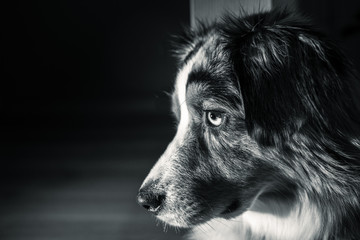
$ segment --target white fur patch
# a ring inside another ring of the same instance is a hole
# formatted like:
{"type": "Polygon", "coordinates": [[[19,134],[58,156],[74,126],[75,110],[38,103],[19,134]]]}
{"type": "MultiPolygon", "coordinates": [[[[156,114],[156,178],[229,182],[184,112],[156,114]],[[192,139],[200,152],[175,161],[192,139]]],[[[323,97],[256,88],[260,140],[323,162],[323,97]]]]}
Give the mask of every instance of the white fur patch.
{"type": "Polygon", "coordinates": [[[320,227],[321,221],[319,217],[319,212],[315,206],[311,204],[307,198],[305,198],[302,203],[299,203],[292,207],[290,211],[285,216],[278,213],[284,211],[283,206],[275,203],[269,205],[260,201],[257,201],[257,206],[254,206],[254,210],[251,210],[243,214],[243,219],[249,224],[251,231],[257,235],[265,232],[269,239],[299,239],[297,240],[306,239],[314,239],[320,227]],[[258,211],[255,208],[266,209],[266,213],[258,211]]]}
{"type": "MultiPolygon", "coordinates": [[[[177,76],[175,88],[176,94],[178,98],[180,109],[180,120],[176,134],[174,138],[158,161],[154,166],[143,183],[143,186],[152,181],[160,179],[164,182],[170,183],[166,190],[166,201],[172,205],[176,205],[177,197],[174,193],[176,191],[171,184],[171,179],[176,175],[175,173],[178,168],[175,159],[176,159],[177,149],[183,144],[191,119],[186,100],[186,86],[188,81],[188,77],[193,68],[195,63],[200,63],[204,57],[204,52],[201,48],[195,55],[179,72],[177,76]]],[[[162,211],[157,217],[164,222],[173,226],[183,227],[187,227],[187,222],[174,212],[170,211],[162,211]]]]}
{"type": "MultiPolygon", "coordinates": [[[[158,161],[153,167],[141,186],[145,186],[147,182],[161,178],[165,178],[168,176],[173,176],[173,168],[177,167],[169,160],[173,158],[179,145],[181,145],[185,137],[188,127],[190,120],[190,115],[186,101],[186,87],[189,75],[192,70],[195,63],[200,63],[204,57],[204,52],[201,48],[196,54],[195,54],[193,58],[189,60],[185,66],[179,71],[176,79],[175,90],[177,94],[180,108],[180,121],[178,127],[177,132],[174,138],[158,161]]],[[[171,194],[171,191],[167,191],[167,194],[171,194]]]]}
{"type": "Polygon", "coordinates": [[[289,209],[284,205],[274,202],[270,204],[259,201],[256,201],[251,209],[238,217],[229,220],[217,218],[210,221],[197,227],[193,230],[193,234],[189,239],[206,240],[220,240],[224,239],[231,240],[237,240],[242,239],[246,240],[255,239],[262,239],[265,235],[267,240],[302,240],[304,239],[309,240],[316,239],[318,230],[321,228],[321,221],[318,209],[305,197],[301,201],[296,204],[289,209]],[[287,209],[281,209],[285,207],[287,209]]]}

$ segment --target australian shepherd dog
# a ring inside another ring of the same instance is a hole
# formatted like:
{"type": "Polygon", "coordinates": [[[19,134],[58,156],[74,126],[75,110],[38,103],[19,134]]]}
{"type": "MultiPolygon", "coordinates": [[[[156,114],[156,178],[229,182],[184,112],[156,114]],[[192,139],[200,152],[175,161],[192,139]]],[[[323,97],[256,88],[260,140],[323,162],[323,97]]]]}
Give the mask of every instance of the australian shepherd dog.
{"type": "Polygon", "coordinates": [[[188,238],[209,240],[216,239],[282,239],[286,240],[329,239],[360,239],[360,83],[349,62],[335,45],[318,32],[307,20],[287,11],[272,11],[243,17],[229,16],[211,25],[202,24],[196,29],[189,30],[180,38],[176,52],[179,62],[179,68],[172,96],[172,110],[177,121],[177,133],[148,175],[139,191],[137,202],[166,224],[181,228],[190,228],[188,238]]]}

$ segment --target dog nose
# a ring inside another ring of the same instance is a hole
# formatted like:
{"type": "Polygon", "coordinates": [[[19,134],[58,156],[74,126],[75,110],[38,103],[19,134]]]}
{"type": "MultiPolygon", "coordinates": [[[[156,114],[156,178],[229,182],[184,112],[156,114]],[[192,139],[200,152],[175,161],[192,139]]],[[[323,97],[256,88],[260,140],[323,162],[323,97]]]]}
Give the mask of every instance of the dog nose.
{"type": "Polygon", "coordinates": [[[153,191],[145,190],[140,190],[138,194],[137,199],[138,204],[146,209],[151,212],[155,214],[159,212],[162,204],[165,198],[165,195],[152,192],[153,191]]]}

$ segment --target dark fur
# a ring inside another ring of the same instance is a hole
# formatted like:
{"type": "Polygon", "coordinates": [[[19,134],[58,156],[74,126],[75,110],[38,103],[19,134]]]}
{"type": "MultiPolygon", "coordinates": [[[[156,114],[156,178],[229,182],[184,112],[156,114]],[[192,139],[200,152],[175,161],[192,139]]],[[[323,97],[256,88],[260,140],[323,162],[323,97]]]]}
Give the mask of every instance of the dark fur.
{"type": "MultiPolygon", "coordinates": [[[[240,18],[228,15],[222,23],[216,23],[208,27],[201,25],[199,30],[190,31],[181,38],[177,52],[181,69],[212,36],[211,46],[206,45],[206,61],[198,66],[193,67],[187,82],[186,103],[191,114],[191,120],[185,142],[172,144],[176,152],[165,154],[169,162],[177,166],[171,178],[159,176],[146,181],[145,187],[166,199],[169,186],[175,186],[172,194],[179,197],[176,207],[164,200],[162,211],[172,211],[183,218],[188,227],[205,222],[214,217],[234,217],[233,213],[240,214],[248,210],[255,196],[264,185],[271,185],[260,198],[270,203],[270,199],[291,206],[305,195],[320,210],[321,226],[314,239],[360,239],[360,82],[354,73],[350,64],[336,46],[315,30],[307,20],[285,11],[274,11],[240,18]],[[204,116],[209,111],[221,112],[226,120],[218,129],[208,125],[204,116]],[[210,102],[205,108],[204,101],[210,102]]],[[[173,101],[175,116],[180,119],[179,104],[175,91],[173,101]]],[[[259,238],[268,236],[264,232],[259,238]]],[[[247,236],[251,238],[252,234],[250,230],[247,236]]]]}

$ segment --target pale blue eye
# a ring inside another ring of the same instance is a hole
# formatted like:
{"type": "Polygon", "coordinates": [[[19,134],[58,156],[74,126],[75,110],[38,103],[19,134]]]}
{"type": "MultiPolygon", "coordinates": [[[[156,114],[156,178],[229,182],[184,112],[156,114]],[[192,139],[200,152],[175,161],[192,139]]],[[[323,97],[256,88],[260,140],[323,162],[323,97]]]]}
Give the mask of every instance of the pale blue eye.
{"type": "Polygon", "coordinates": [[[223,121],[223,117],[221,113],[216,112],[208,111],[206,115],[208,123],[211,125],[216,127],[221,125],[223,121]]]}

